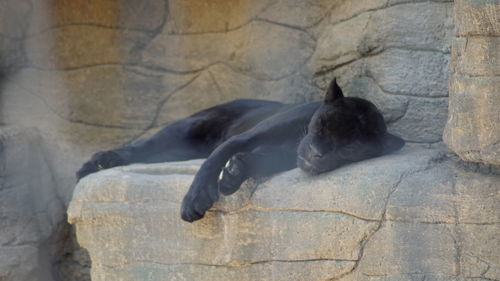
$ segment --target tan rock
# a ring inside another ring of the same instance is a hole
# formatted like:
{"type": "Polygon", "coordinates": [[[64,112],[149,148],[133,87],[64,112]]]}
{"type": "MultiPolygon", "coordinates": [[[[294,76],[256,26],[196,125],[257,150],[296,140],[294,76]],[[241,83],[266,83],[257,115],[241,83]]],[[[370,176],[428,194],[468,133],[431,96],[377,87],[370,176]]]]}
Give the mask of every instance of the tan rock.
{"type": "MultiPolygon", "coordinates": [[[[456,205],[456,198],[453,179],[450,175],[452,174],[449,167],[441,167],[434,169],[433,174],[426,171],[416,173],[405,178],[391,196],[386,209],[386,219],[393,221],[413,222],[440,223],[447,223],[452,224],[457,222],[456,205]]],[[[486,198],[482,197],[483,201],[486,198]]]]}
{"type": "Polygon", "coordinates": [[[339,1],[317,0],[280,0],[276,1],[271,1],[271,4],[257,17],[282,24],[296,27],[305,28],[312,27],[324,19],[331,10],[339,1]]]}
{"type": "Polygon", "coordinates": [[[463,45],[454,49],[457,54],[454,55],[457,59],[454,73],[459,74],[473,76],[496,76],[500,75],[500,67],[498,62],[500,61],[500,52],[496,52],[497,49],[500,43],[500,37],[472,37],[467,39],[457,38],[462,42],[463,45]]]}
{"type": "Polygon", "coordinates": [[[480,35],[485,35],[496,36],[500,35],[500,26],[498,23],[500,19],[500,7],[497,2],[493,1],[456,0],[455,2],[454,15],[457,27],[457,36],[480,35]]]}
{"type": "MultiPolygon", "coordinates": [[[[299,74],[297,74],[275,81],[264,81],[246,75],[236,71],[226,65],[216,64],[197,74],[180,76],[165,77],[163,85],[170,85],[176,81],[176,77],[187,77],[192,78],[188,82],[170,93],[165,100],[166,101],[158,111],[157,124],[164,124],[185,117],[194,112],[200,111],[215,105],[231,101],[237,98],[242,98],[275,100],[290,103],[294,103],[303,102],[312,96],[317,90],[299,74]]],[[[140,79],[141,83],[137,85],[139,89],[143,88],[143,83],[140,79]]]]}
{"type": "Polygon", "coordinates": [[[360,15],[370,12],[370,11],[380,9],[385,7],[388,1],[382,0],[362,0],[354,2],[347,0],[338,0],[340,1],[335,1],[335,3],[330,14],[328,23],[333,25],[338,23],[344,21],[348,20],[360,15]]]}
{"type": "Polygon", "coordinates": [[[375,79],[383,90],[388,93],[412,96],[435,97],[446,97],[448,93],[449,61],[449,55],[436,52],[418,51],[395,49],[390,49],[374,57],[366,60],[366,73],[375,79]]]}
{"type": "MultiPolygon", "coordinates": [[[[451,12],[451,3],[413,3],[365,12],[327,28],[320,34],[316,52],[312,60],[313,68],[318,72],[318,66],[325,65],[332,67],[346,63],[365,55],[379,53],[385,49],[396,48],[414,50],[423,50],[448,53],[450,49],[450,43],[453,27],[451,12]],[[408,17],[409,13],[416,16],[408,17]]],[[[429,62],[417,64],[413,62],[406,62],[413,66],[406,68],[419,74],[423,71],[417,68],[419,64],[428,67],[429,62]]],[[[432,84],[426,79],[414,77],[413,81],[425,81],[420,84],[432,84]]],[[[368,8],[354,1],[352,6],[368,8]]],[[[433,73],[436,72],[435,67],[426,71],[433,73]]],[[[341,7],[336,7],[334,11],[338,12],[341,7]]],[[[435,54],[425,54],[430,57],[435,54]]],[[[400,82],[400,87],[406,84],[400,82]]],[[[393,68],[400,70],[397,65],[393,68]]],[[[350,1],[343,1],[344,5],[350,1]]],[[[443,62],[437,62],[442,66],[443,62]]],[[[433,79],[438,81],[444,79],[433,79]]],[[[442,68],[447,70],[447,66],[442,68]]],[[[370,1],[374,3],[378,1],[370,1]]]]}
{"type": "MultiPolygon", "coordinates": [[[[458,237],[460,237],[459,247],[460,251],[460,265],[464,272],[465,277],[473,278],[479,276],[491,279],[498,279],[500,275],[500,254],[498,250],[500,246],[500,229],[498,222],[491,224],[466,224],[458,227],[458,237]]],[[[498,216],[498,207],[496,207],[497,213],[498,216]]]]}
{"type": "Polygon", "coordinates": [[[133,31],[124,31],[117,29],[113,29],[90,25],[71,25],[48,30],[28,38],[26,42],[26,50],[27,56],[31,63],[40,68],[47,69],[67,69],[69,70],[98,65],[108,65],[119,64],[128,59],[128,55],[134,46],[135,41],[140,39],[131,40],[131,38],[140,38],[144,36],[142,33],[133,31]]]}
{"type": "Polygon", "coordinates": [[[421,224],[397,222],[387,222],[371,237],[365,246],[364,250],[364,254],[359,265],[359,271],[368,276],[386,276],[402,274],[416,274],[420,273],[431,274],[456,275],[457,271],[455,258],[457,254],[454,243],[453,226],[436,224],[421,224]]]}
{"type": "Polygon", "coordinates": [[[194,71],[206,68],[210,65],[217,63],[227,64],[234,69],[252,77],[265,80],[276,80],[293,73],[307,61],[313,51],[313,40],[306,32],[277,25],[260,22],[253,22],[239,29],[225,33],[211,33],[188,35],[177,35],[164,32],[155,38],[144,52],[143,57],[146,63],[167,69],[174,69],[178,71],[194,71]]]}
{"type": "Polygon", "coordinates": [[[326,70],[329,68],[337,66],[359,58],[361,55],[358,48],[364,35],[364,29],[369,24],[370,14],[363,14],[350,20],[336,24],[324,30],[318,39],[317,47],[309,66],[317,72],[326,70]]]}
{"type": "MultiPolygon", "coordinates": [[[[452,71],[448,125],[444,136],[449,146],[465,160],[499,164],[498,107],[498,3],[489,0],[425,1],[397,0],[218,1],[198,0],[48,1],[0,0],[0,72],[23,67],[17,76],[9,74],[2,86],[2,124],[40,129],[43,141],[25,133],[5,141],[12,147],[31,147],[17,150],[16,157],[1,155],[0,162],[8,158],[9,170],[14,166],[15,181],[0,175],[0,217],[0,280],[46,279],[53,260],[42,241],[61,234],[62,203],[49,199],[57,196],[63,201],[70,197],[74,183],[73,172],[89,152],[114,147],[147,134],[194,111],[238,97],[263,98],[294,103],[322,99],[321,89],[336,75],[348,95],[365,97],[380,106],[392,132],[402,135],[406,140],[421,143],[440,141],[447,109],[448,63],[452,71]],[[23,169],[27,158],[38,164],[43,153],[44,162],[35,168],[23,169]],[[452,41],[452,7],[457,31],[452,41]],[[450,40],[454,49],[449,57],[450,40]]],[[[498,262],[498,206],[497,176],[428,165],[441,156],[413,155],[411,159],[395,157],[387,161],[376,159],[366,162],[380,167],[368,169],[360,163],[313,180],[296,171],[275,178],[258,187],[248,183],[237,195],[221,199],[202,224],[172,227],[178,225],[178,204],[197,166],[186,169],[178,165],[172,173],[162,165],[124,170],[103,183],[112,186],[92,203],[83,203],[81,237],[94,255],[94,277],[103,280],[126,279],[136,280],[149,279],[212,280],[392,280],[498,280],[500,273],[498,262]],[[453,241],[455,264],[448,260],[452,252],[432,243],[411,244],[432,237],[447,247],[453,241]],[[358,261],[358,255],[383,257],[378,270],[376,262],[358,261]],[[423,261],[410,262],[405,253],[422,253],[423,261]],[[310,236],[309,228],[318,232],[319,241],[299,240],[310,236]],[[370,236],[382,249],[372,254],[370,236]],[[178,265],[175,253],[188,263],[178,265]],[[108,255],[113,264],[103,264],[108,255]],[[294,241],[293,247],[288,247],[286,240],[294,241]],[[121,241],[117,247],[111,237],[121,241]],[[207,256],[200,257],[200,248],[207,256]],[[176,188],[167,192],[165,186],[176,188]],[[364,177],[351,169],[365,173],[364,177]]]]}
{"type": "Polygon", "coordinates": [[[203,219],[192,224],[182,222],[179,217],[180,202],[201,161],[195,161],[149,165],[136,165],[108,170],[84,178],[78,186],[69,210],[69,221],[77,226],[79,242],[88,250],[92,259],[93,281],[114,279],[131,280],[143,279],[148,275],[153,281],[169,276],[183,280],[231,280],[235,278],[243,280],[303,280],[319,280],[343,277],[339,280],[411,280],[425,278],[432,280],[459,280],[484,276],[491,279],[498,278],[498,207],[491,204],[499,200],[492,183],[500,178],[494,174],[485,176],[456,165],[438,150],[406,149],[399,153],[346,166],[317,177],[309,177],[297,169],[276,176],[260,185],[245,184],[236,194],[223,198],[203,219]]]}
{"type": "Polygon", "coordinates": [[[500,79],[497,77],[470,77],[454,75],[451,81],[451,94],[449,104],[449,114],[448,119],[444,133],[444,139],[447,145],[464,160],[478,162],[483,162],[495,164],[500,164],[500,159],[499,145],[500,133],[498,126],[500,123],[500,117],[497,110],[499,102],[497,89],[500,84],[500,79]]]}
{"type": "Polygon", "coordinates": [[[167,26],[167,31],[179,34],[212,33],[223,33],[240,28],[251,21],[270,5],[274,1],[264,0],[259,1],[245,0],[226,1],[194,0],[175,0],[169,2],[169,7],[170,21],[167,26]]]}
{"type": "Polygon", "coordinates": [[[410,3],[407,4],[390,6],[386,8],[369,13],[370,19],[368,24],[364,26],[362,44],[359,49],[366,53],[375,52],[378,50],[388,48],[403,48],[434,51],[448,53],[450,52],[450,41],[452,37],[454,25],[452,18],[452,8],[453,4],[449,2],[441,3],[410,3]]]}
{"type": "Polygon", "coordinates": [[[498,203],[500,199],[500,192],[498,188],[498,176],[492,175],[469,172],[462,172],[460,177],[457,178],[455,182],[455,187],[457,211],[458,220],[460,223],[471,224],[490,224],[494,225],[500,223],[500,208],[498,208],[498,203]]]}
{"type": "Polygon", "coordinates": [[[49,2],[33,2],[33,13],[30,19],[33,24],[30,27],[30,35],[34,35],[56,27],[75,25],[84,26],[98,26],[106,28],[152,31],[160,26],[165,19],[168,8],[162,1],[151,0],[139,1],[128,0],[114,1],[81,1],[60,0],[49,2]]]}
{"type": "Polygon", "coordinates": [[[499,63],[500,59],[498,50],[500,25],[498,19],[499,5],[493,1],[482,1],[463,0],[455,2],[455,19],[457,27],[456,37],[453,41],[451,68],[449,114],[444,134],[444,140],[448,146],[464,160],[496,165],[500,164],[499,143],[500,138],[498,106],[498,90],[500,83],[498,76],[500,72],[499,63]]]}
{"type": "Polygon", "coordinates": [[[359,77],[351,80],[346,86],[344,92],[351,96],[364,98],[372,102],[381,112],[384,118],[385,122],[389,124],[397,121],[403,117],[407,111],[409,102],[407,98],[403,96],[387,94],[376,83],[373,78],[365,77],[359,77]]]}
{"type": "Polygon", "coordinates": [[[440,98],[408,98],[408,107],[404,116],[400,120],[388,125],[389,131],[390,131],[395,133],[410,141],[425,143],[428,142],[434,143],[442,140],[442,131],[447,119],[447,107],[448,99],[444,97],[440,98]]]}
{"type": "Polygon", "coordinates": [[[129,278],[135,278],[139,279],[144,278],[143,272],[148,272],[148,277],[152,280],[177,280],[181,281],[202,280],[224,281],[243,280],[288,280],[295,281],[312,280],[310,281],[336,279],[349,272],[354,267],[354,262],[346,261],[320,261],[294,262],[276,261],[265,262],[252,265],[230,266],[196,265],[164,265],[148,262],[135,263],[125,267],[115,267],[99,268],[95,270],[95,278],[91,280],[108,280],[116,278],[120,280],[129,280],[129,278]]]}

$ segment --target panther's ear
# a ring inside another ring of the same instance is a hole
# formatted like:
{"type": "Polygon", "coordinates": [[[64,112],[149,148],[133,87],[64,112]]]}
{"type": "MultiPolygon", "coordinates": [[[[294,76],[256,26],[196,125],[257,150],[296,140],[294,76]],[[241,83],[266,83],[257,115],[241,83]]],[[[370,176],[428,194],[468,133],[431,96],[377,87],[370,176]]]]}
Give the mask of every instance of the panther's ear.
{"type": "Polygon", "coordinates": [[[335,78],[334,77],[330,84],[326,93],[324,101],[327,104],[331,103],[335,100],[340,99],[344,97],[343,93],[341,89],[338,85],[335,78]]]}
{"type": "Polygon", "coordinates": [[[383,140],[383,154],[391,153],[392,152],[400,149],[404,146],[405,142],[403,139],[397,136],[391,134],[387,132],[383,140]]]}

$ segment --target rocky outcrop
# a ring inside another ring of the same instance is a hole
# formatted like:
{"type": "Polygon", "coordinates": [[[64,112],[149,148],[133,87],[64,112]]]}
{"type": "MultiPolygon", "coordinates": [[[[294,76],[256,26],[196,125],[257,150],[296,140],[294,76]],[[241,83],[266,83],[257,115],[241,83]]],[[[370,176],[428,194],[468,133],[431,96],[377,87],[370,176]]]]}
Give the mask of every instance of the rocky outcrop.
{"type": "Polygon", "coordinates": [[[446,144],[464,160],[469,161],[500,165],[500,116],[498,109],[500,105],[500,57],[500,3],[493,1],[455,0],[454,16],[457,31],[453,40],[452,61],[450,87],[449,115],[444,136],[446,144]]]}
{"type": "Polygon", "coordinates": [[[68,212],[70,222],[76,225],[79,242],[88,250],[92,260],[92,280],[349,280],[413,280],[417,278],[429,280],[495,280],[500,278],[499,234],[500,212],[496,202],[500,199],[496,185],[500,176],[478,174],[455,166],[442,151],[406,149],[399,153],[346,166],[332,172],[311,178],[299,170],[283,173],[261,184],[247,183],[238,193],[224,198],[201,220],[192,224],[183,222],[179,217],[180,202],[201,162],[196,161],[151,165],[136,165],[103,171],[82,180],[77,187],[68,212]]]}

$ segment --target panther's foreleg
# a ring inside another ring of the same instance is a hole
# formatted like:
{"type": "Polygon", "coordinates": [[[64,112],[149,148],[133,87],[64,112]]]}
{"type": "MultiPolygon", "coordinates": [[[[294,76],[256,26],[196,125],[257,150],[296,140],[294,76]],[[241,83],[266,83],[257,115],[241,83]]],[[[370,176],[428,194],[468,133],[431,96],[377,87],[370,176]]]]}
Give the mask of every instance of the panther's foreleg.
{"type": "Polygon", "coordinates": [[[183,220],[190,222],[200,219],[219,197],[218,178],[226,163],[234,155],[240,152],[250,152],[264,144],[274,146],[278,146],[286,143],[291,144],[297,144],[303,133],[303,129],[309,122],[312,115],[319,105],[318,103],[312,103],[297,106],[289,110],[275,115],[261,122],[251,129],[239,135],[233,136],[214,150],[200,168],[183,200],[181,208],[181,216],[183,220]]]}

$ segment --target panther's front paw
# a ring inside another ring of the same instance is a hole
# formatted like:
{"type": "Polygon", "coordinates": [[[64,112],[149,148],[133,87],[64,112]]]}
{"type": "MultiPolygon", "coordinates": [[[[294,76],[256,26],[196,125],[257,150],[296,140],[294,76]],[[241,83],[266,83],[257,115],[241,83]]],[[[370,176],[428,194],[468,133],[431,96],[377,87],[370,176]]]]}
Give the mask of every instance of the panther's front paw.
{"type": "Polygon", "coordinates": [[[247,179],[245,168],[245,161],[244,163],[245,153],[237,153],[227,162],[226,166],[223,170],[220,178],[218,183],[220,192],[225,195],[230,195],[237,191],[242,183],[247,179]]]}
{"type": "Polygon", "coordinates": [[[218,199],[217,182],[206,180],[208,181],[199,180],[198,181],[196,177],[188,192],[185,196],[182,203],[181,210],[181,217],[184,221],[191,222],[201,219],[204,215],[207,210],[212,207],[213,203],[218,199]]]}
{"type": "Polygon", "coordinates": [[[114,167],[124,165],[126,164],[125,160],[117,153],[113,151],[105,151],[101,152],[98,152],[94,154],[88,162],[84,163],[84,165],[78,170],[76,174],[77,180],[79,180],[84,177],[92,173],[94,173],[100,170],[114,167]]]}

